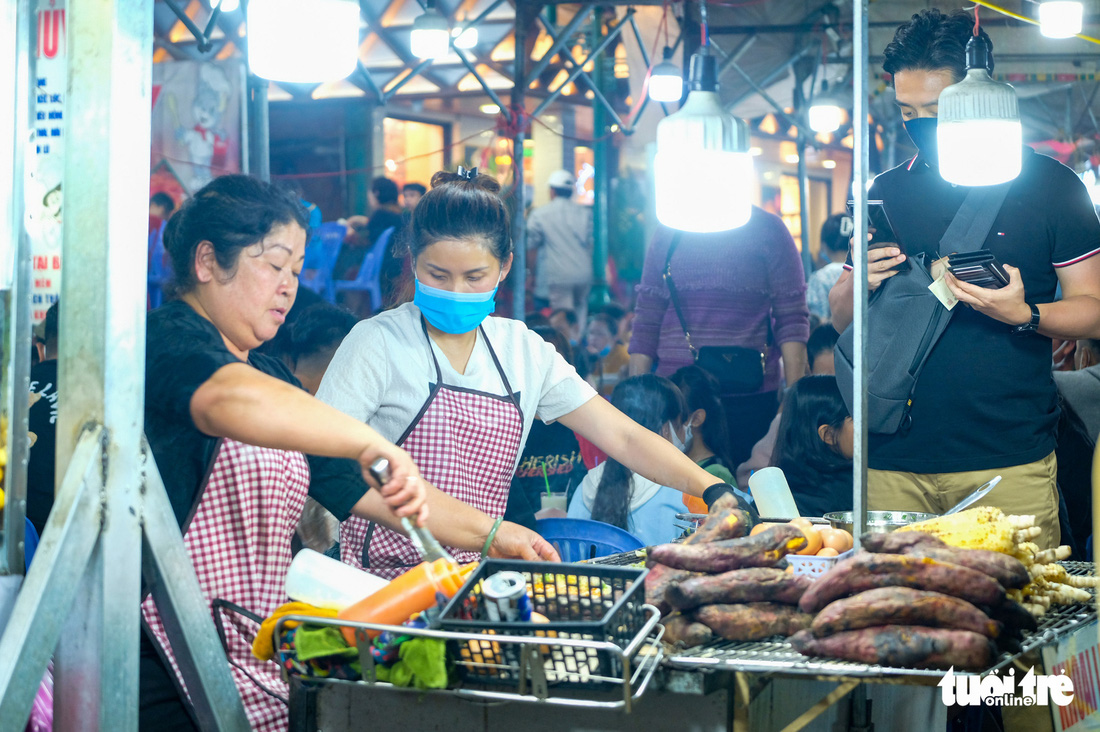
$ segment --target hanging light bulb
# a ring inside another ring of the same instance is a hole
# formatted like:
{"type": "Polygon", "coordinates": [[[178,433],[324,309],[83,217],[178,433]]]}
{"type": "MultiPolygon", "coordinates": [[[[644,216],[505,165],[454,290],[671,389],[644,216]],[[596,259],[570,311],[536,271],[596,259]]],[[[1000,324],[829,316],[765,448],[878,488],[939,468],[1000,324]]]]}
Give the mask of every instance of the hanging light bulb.
{"type": "Polygon", "coordinates": [[[843,122],[845,109],[839,95],[829,91],[828,81],[823,80],[821,91],[813,100],[808,112],[808,122],[810,127],[814,132],[823,133],[831,133],[837,131],[843,122]]]}
{"type": "Polygon", "coordinates": [[[417,17],[413,23],[410,40],[410,47],[412,54],[421,59],[434,59],[446,56],[449,51],[450,37],[450,32],[447,21],[430,2],[424,13],[417,17]]]}
{"type": "Polygon", "coordinates": [[[472,25],[463,30],[456,27],[452,32],[453,44],[457,49],[470,50],[477,46],[479,39],[478,29],[472,25]]]}
{"type": "Polygon", "coordinates": [[[656,214],[659,221],[670,228],[693,232],[714,232],[732,229],[745,224],[751,215],[752,177],[752,157],[749,151],[749,134],[747,124],[724,111],[717,94],[717,65],[715,57],[707,54],[705,45],[703,51],[692,56],[690,62],[690,90],[682,109],[658,122],[656,134],[657,150],[654,163],[656,214]]]}
{"type": "Polygon", "coordinates": [[[222,0],[214,5],[220,8],[220,12],[225,13],[233,12],[239,9],[240,4],[238,0],[222,0]]]}
{"type": "Polygon", "coordinates": [[[937,133],[939,169],[944,180],[960,185],[973,186],[994,185],[1012,180],[1020,173],[1022,162],[1022,130],[1016,93],[1010,85],[994,81],[988,73],[991,63],[991,51],[986,40],[979,36],[972,36],[966,47],[966,75],[963,80],[944,89],[939,96],[937,133]]]}
{"type": "Polygon", "coordinates": [[[1039,5],[1040,30],[1043,36],[1054,38],[1069,38],[1081,33],[1083,18],[1083,4],[1075,0],[1047,0],[1039,5]]]}
{"type": "Polygon", "coordinates": [[[247,10],[247,46],[249,67],[253,74],[270,80],[303,83],[321,82],[341,79],[354,72],[358,58],[360,13],[358,0],[251,0],[247,10]]]}
{"type": "Polygon", "coordinates": [[[672,49],[666,46],[663,52],[663,61],[655,66],[650,75],[648,90],[650,99],[656,102],[675,102],[681,99],[683,91],[683,80],[680,68],[671,62],[672,54],[672,49]]]}

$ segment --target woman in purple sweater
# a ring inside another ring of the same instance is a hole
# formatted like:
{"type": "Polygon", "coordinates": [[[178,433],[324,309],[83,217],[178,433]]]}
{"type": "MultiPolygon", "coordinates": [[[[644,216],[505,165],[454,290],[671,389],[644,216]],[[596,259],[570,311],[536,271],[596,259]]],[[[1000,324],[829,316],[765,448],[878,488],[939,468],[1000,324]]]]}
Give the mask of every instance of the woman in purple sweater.
{"type": "MultiPolygon", "coordinates": [[[[723,394],[730,430],[730,457],[735,465],[745,460],[777,412],[781,357],[787,387],[806,374],[809,321],[805,297],[806,285],[800,255],[790,234],[779,218],[754,206],[750,221],[738,229],[710,234],[682,233],[670,262],[671,275],[694,346],[742,346],[767,353],[762,386],[755,393],[723,394]]],[[[630,375],[653,372],[665,377],[694,361],[663,275],[675,232],[661,227],[648,248],[637,296],[633,334],[630,343],[630,375]]]]}

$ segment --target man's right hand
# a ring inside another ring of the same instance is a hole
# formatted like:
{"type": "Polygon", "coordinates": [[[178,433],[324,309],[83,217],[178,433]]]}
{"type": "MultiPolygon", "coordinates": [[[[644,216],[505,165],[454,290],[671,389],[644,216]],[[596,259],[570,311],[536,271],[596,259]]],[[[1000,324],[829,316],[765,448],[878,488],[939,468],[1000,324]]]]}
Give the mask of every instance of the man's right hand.
{"type": "MultiPolygon", "coordinates": [[[[853,305],[853,271],[847,268],[829,293],[832,323],[837,332],[841,333],[851,324],[853,305]]],[[[898,273],[892,268],[905,260],[905,256],[894,244],[868,250],[868,290],[874,292],[884,281],[898,273]]]]}
{"type": "Polygon", "coordinates": [[[868,278],[868,289],[873,293],[885,280],[899,273],[894,267],[903,262],[906,258],[896,246],[887,245],[868,250],[868,264],[867,268],[868,278]]]}

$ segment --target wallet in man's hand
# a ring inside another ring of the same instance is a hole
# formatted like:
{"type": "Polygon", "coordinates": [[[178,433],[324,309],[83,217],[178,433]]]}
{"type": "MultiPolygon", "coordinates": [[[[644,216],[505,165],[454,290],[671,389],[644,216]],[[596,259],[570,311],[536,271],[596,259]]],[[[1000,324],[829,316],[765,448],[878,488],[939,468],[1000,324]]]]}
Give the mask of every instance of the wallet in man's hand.
{"type": "Polygon", "coordinates": [[[949,270],[956,278],[967,283],[990,289],[999,289],[1009,284],[1010,279],[1000,263],[990,251],[985,249],[973,252],[949,254],[948,261],[949,270]]]}

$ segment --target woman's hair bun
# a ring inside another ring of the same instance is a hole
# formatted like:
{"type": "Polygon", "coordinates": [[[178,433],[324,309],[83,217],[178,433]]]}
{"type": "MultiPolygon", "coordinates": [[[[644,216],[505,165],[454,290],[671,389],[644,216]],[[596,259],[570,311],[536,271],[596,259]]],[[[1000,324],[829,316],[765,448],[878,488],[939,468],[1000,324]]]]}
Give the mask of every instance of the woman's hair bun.
{"type": "Polygon", "coordinates": [[[433,189],[440,186],[451,184],[467,185],[496,194],[502,190],[498,181],[490,175],[479,173],[470,180],[457,172],[443,171],[438,171],[431,177],[430,184],[433,189]]]}

